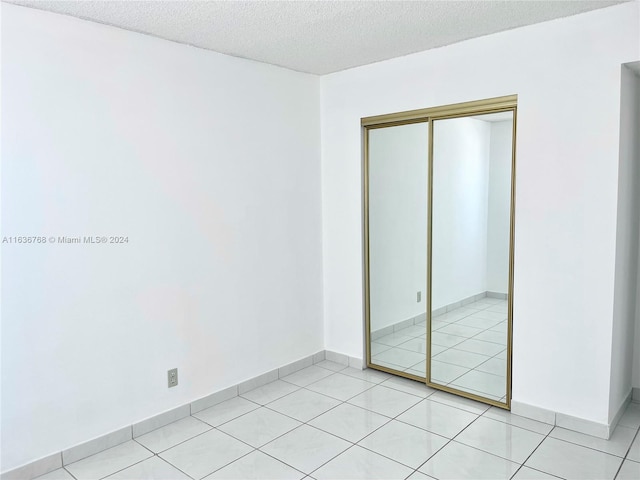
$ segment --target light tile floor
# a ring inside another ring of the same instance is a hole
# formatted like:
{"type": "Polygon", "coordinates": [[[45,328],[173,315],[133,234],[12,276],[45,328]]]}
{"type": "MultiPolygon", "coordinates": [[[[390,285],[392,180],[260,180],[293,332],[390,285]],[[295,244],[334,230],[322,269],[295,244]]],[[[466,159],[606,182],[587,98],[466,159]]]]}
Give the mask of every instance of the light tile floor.
{"type": "MultiPolygon", "coordinates": [[[[486,297],[477,301],[440,315],[433,317],[432,346],[432,377],[435,382],[495,400],[504,400],[506,389],[507,302],[499,299],[486,297]]],[[[372,342],[372,363],[412,374],[424,378],[426,374],[426,323],[422,322],[399,330],[392,334],[381,337],[372,342]]]]}
{"type": "Polygon", "coordinates": [[[105,478],[126,480],[173,479],[385,479],[581,479],[617,480],[640,479],[640,404],[630,404],[610,440],[606,441],[514,415],[504,410],[431,389],[419,383],[371,370],[362,371],[325,361],[100,453],[73,463],[39,478],[43,480],[84,480],[105,478]]]}

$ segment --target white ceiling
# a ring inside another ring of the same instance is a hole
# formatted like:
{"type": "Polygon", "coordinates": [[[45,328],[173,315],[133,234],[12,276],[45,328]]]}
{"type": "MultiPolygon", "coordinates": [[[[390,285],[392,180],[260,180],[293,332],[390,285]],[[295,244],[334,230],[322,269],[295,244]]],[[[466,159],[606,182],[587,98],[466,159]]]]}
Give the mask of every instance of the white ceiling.
{"type": "Polygon", "coordinates": [[[626,0],[554,0],[540,1],[536,0],[402,1],[268,1],[182,1],[4,0],[11,3],[70,15],[231,55],[255,60],[315,74],[325,74],[454,43],[467,39],[621,3],[626,0]]]}

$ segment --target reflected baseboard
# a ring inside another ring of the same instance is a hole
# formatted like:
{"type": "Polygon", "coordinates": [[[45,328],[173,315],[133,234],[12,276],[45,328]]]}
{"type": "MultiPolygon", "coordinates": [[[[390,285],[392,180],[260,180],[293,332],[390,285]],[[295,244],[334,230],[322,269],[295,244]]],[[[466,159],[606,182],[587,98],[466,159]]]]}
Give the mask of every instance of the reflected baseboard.
{"type": "Polygon", "coordinates": [[[432,317],[434,317],[457,309],[477,301],[488,296],[486,291],[473,295],[469,296],[458,301],[436,308],[432,310],[432,317]]]}
{"type": "MultiPolygon", "coordinates": [[[[486,297],[504,300],[507,300],[507,293],[488,291],[469,296],[458,301],[433,309],[432,314],[432,318],[445,313],[450,312],[486,297]]],[[[372,341],[411,326],[420,324],[426,321],[426,311],[415,316],[370,332],[370,337],[372,341]]]]}
{"type": "Polygon", "coordinates": [[[390,325],[385,327],[371,332],[370,337],[372,341],[382,337],[393,333],[405,328],[422,323],[422,322],[426,322],[426,311],[415,316],[390,325]]]}
{"type": "Polygon", "coordinates": [[[445,313],[450,312],[480,300],[485,297],[499,299],[503,300],[507,300],[507,293],[494,292],[490,291],[485,291],[465,298],[447,305],[443,306],[433,309],[432,313],[432,317],[434,317],[445,313]]]}
{"type": "Polygon", "coordinates": [[[508,294],[506,293],[495,292],[487,291],[486,293],[486,297],[499,299],[503,300],[507,300],[508,296],[508,294]]]}

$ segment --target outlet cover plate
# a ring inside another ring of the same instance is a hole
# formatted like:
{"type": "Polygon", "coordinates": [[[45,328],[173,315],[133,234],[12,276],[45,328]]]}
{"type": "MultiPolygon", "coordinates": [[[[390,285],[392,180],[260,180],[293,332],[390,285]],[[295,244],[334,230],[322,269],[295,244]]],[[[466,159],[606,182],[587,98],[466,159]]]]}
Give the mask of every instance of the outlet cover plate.
{"type": "Polygon", "coordinates": [[[177,368],[173,368],[175,369],[168,370],[168,386],[169,388],[174,387],[178,385],[178,372],[177,368]]]}

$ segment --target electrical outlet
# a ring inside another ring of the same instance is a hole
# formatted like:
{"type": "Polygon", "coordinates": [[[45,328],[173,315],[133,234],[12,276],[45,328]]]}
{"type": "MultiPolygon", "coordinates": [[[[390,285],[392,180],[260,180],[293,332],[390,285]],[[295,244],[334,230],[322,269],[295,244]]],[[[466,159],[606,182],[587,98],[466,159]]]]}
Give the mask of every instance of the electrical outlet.
{"type": "Polygon", "coordinates": [[[174,387],[178,385],[178,370],[179,369],[175,368],[174,369],[168,370],[168,386],[169,388],[174,387]]]}
{"type": "Polygon", "coordinates": [[[421,291],[418,291],[417,294],[417,302],[421,302],[421,291]]]}

